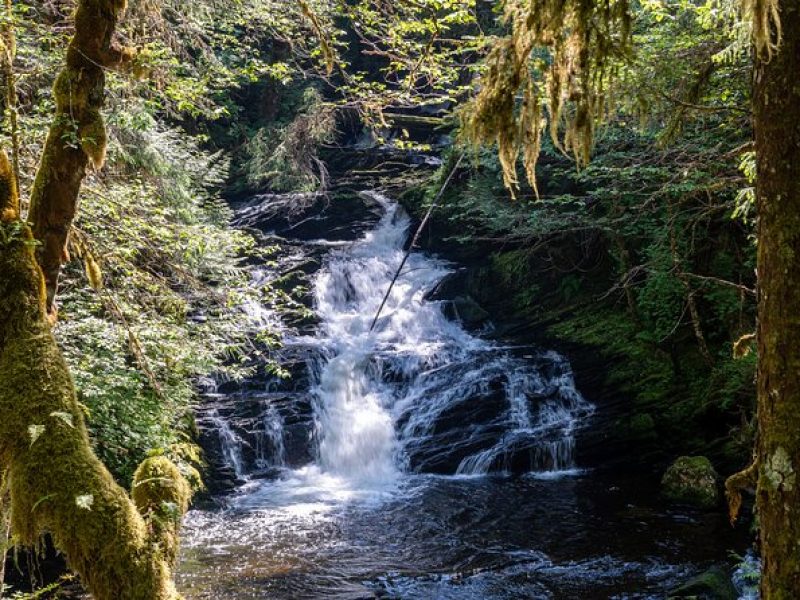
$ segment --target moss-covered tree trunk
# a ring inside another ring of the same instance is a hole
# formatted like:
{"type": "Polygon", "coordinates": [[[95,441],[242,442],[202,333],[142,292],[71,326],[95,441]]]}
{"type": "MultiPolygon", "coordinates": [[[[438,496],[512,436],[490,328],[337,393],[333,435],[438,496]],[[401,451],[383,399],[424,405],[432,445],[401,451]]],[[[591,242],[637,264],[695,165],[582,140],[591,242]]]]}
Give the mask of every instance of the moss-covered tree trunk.
{"type": "Polygon", "coordinates": [[[87,168],[92,165],[98,168],[104,163],[106,148],[106,134],[101,111],[104,102],[105,84],[105,69],[118,69],[132,59],[133,52],[116,44],[113,37],[117,23],[126,7],[126,0],[80,0],[75,15],[75,32],[67,51],[65,67],[58,76],[54,88],[56,114],[48,135],[31,195],[31,208],[29,219],[34,225],[34,235],[41,244],[36,254],[45,277],[48,311],[53,309],[60,269],[67,256],[67,247],[70,229],[76,212],[78,196],[87,168]]]}
{"type": "Polygon", "coordinates": [[[171,579],[171,569],[177,554],[176,538],[180,517],[186,510],[190,494],[186,482],[172,463],[162,458],[148,459],[137,472],[132,499],[94,455],[67,365],[51,332],[46,307],[44,278],[36,260],[34,238],[28,226],[20,220],[12,168],[4,153],[0,153],[0,328],[0,470],[8,468],[12,529],[24,543],[33,544],[41,533],[48,532],[96,600],[173,600],[178,597],[171,579]]]}
{"type": "Polygon", "coordinates": [[[115,46],[112,38],[117,21],[125,8],[124,0],[80,0],[76,11],[75,32],[68,50],[66,67],[58,76],[54,90],[57,112],[49,133],[33,189],[30,219],[34,224],[33,231],[21,218],[14,171],[4,152],[0,151],[0,471],[8,471],[12,531],[24,542],[33,544],[42,533],[48,533],[96,600],[173,600],[178,598],[170,573],[177,555],[177,536],[180,518],[188,506],[190,490],[177,468],[165,458],[150,458],[140,466],[134,479],[133,499],[121,488],[94,454],[68,368],[53,335],[49,318],[82,182],[89,164],[99,167],[105,158],[106,136],[101,110],[104,92],[104,69],[121,66],[132,54],[115,46]]]}
{"type": "Polygon", "coordinates": [[[758,234],[759,324],[758,331],[759,362],[758,379],[757,505],[763,563],[762,596],[764,600],[794,600],[800,597],[800,407],[800,78],[800,1],[782,0],[779,4],[784,40],[772,58],[763,57],[757,62],[754,85],[754,111],[758,176],[757,197],[759,219],[758,234]]]}

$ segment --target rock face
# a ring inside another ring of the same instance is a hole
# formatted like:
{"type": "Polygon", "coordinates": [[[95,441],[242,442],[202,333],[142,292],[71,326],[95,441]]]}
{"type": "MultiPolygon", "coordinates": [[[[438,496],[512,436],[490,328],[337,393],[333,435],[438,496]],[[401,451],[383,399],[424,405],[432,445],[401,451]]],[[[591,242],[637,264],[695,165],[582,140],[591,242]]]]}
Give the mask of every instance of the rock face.
{"type": "Polygon", "coordinates": [[[669,600],[687,599],[704,600],[737,600],[738,594],[728,574],[721,567],[712,567],[712,568],[688,581],[687,583],[672,591],[669,596],[669,600]]]}
{"type": "Polygon", "coordinates": [[[470,292],[470,283],[467,269],[460,269],[444,278],[438,285],[425,296],[426,300],[443,302],[443,309],[446,316],[451,319],[461,322],[463,326],[469,330],[475,330],[486,324],[490,318],[489,314],[476,300],[470,292]]]}
{"type": "Polygon", "coordinates": [[[704,456],[692,457],[684,456],[677,459],[667,470],[662,479],[662,495],[670,501],[705,509],[711,509],[719,505],[720,497],[717,473],[709,460],[704,456]]]}

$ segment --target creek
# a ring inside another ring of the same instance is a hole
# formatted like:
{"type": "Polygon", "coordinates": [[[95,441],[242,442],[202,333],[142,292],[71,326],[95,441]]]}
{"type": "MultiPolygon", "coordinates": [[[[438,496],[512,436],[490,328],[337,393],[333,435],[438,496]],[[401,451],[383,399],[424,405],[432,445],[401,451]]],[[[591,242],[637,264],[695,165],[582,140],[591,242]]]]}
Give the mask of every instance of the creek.
{"type": "MultiPolygon", "coordinates": [[[[358,231],[349,239],[331,226],[319,236],[301,233],[304,220],[279,233],[295,242],[293,260],[306,265],[315,324],[285,333],[282,354],[293,366],[290,382],[260,376],[240,387],[207,383],[206,404],[198,415],[205,446],[225,484],[216,486],[216,504],[191,511],[186,520],[178,581],[188,599],[272,598],[281,600],[386,598],[411,599],[665,598],[670,589],[712,565],[727,564],[729,551],[743,552],[747,542],[729,528],[722,514],[668,509],[659,499],[650,479],[640,475],[581,469],[575,458],[576,439],[592,424],[596,410],[590,391],[578,392],[568,359],[547,348],[503,344],[463,327],[445,301],[431,299],[431,291],[457,267],[436,257],[413,251],[373,331],[369,328],[404,252],[413,221],[394,200],[375,191],[357,195],[369,216],[353,228],[346,227],[347,211],[340,229],[358,231]]],[[[260,212],[270,197],[248,204],[239,214],[249,225],[258,225],[260,212]]],[[[254,316],[268,322],[274,317],[254,306],[254,316]]]]}

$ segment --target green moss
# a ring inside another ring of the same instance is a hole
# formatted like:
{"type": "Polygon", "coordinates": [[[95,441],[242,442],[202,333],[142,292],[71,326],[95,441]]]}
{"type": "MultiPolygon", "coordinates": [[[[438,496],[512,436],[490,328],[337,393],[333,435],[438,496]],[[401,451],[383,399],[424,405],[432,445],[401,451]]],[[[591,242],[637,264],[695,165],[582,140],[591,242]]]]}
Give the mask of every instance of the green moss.
{"type": "Polygon", "coordinates": [[[16,178],[11,164],[6,153],[0,148],[0,222],[4,222],[11,221],[17,218],[19,213],[19,199],[16,178]]]}
{"type": "Polygon", "coordinates": [[[665,473],[662,479],[662,494],[670,501],[694,506],[707,509],[713,508],[719,505],[720,497],[718,482],[718,476],[712,464],[706,457],[700,456],[691,457],[683,456],[676,460],[665,473]]]}
{"type": "Polygon", "coordinates": [[[177,558],[179,543],[179,532],[181,519],[187,510],[192,496],[192,490],[176,465],[164,456],[156,456],[144,460],[135,473],[132,489],[132,498],[137,508],[149,524],[153,533],[152,537],[159,546],[166,560],[173,566],[177,558]]]}
{"type": "Polygon", "coordinates": [[[65,69],[57,76],[53,89],[53,96],[56,103],[57,110],[62,113],[67,113],[83,111],[89,104],[88,91],[85,86],[80,84],[81,72],[74,69],[65,69]]]}
{"type": "Polygon", "coordinates": [[[165,504],[171,504],[177,507],[179,513],[183,514],[188,508],[191,497],[191,489],[175,464],[163,456],[156,456],[144,460],[135,473],[132,491],[132,498],[142,514],[161,510],[165,504]]]}
{"type": "MultiPolygon", "coordinates": [[[[0,246],[0,427],[0,463],[8,468],[13,532],[25,543],[33,544],[41,533],[48,532],[97,600],[174,600],[178,597],[171,579],[170,567],[176,542],[163,543],[160,531],[141,515],[132,501],[94,454],[68,369],[47,322],[41,272],[36,266],[32,246],[21,241],[0,246]]],[[[178,500],[178,508],[186,509],[186,486],[179,474],[174,493],[164,496],[178,500]]],[[[171,477],[176,473],[159,460],[160,473],[171,477]]]]}
{"type": "Polygon", "coordinates": [[[81,147],[96,169],[100,169],[105,162],[107,146],[107,136],[104,122],[102,116],[98,110],[87,111],[87,115],[79,127],[78,132],[81,147]]]}

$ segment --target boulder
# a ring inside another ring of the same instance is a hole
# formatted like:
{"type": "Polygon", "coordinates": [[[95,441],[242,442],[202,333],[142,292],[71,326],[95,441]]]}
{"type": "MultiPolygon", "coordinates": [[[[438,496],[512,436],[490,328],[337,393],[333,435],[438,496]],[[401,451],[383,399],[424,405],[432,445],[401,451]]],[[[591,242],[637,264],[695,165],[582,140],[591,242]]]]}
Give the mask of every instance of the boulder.
{"type": "Polygon", "coordinates": [[[689,599],[702,600],[737,600],[739,596],[730,576],[721,567],[715,566],[695,577],[671,592],[667,600],[689,599]]]}
{"type": "Polygon", "coordinates": [[[720,502],[720,494],[718,482],[718,476],[711,462],[704,456],[689,457],[684,456],[677,459],[666,471],[661,482],[663,496],[670,501],[705,509],[715,508],[720,502]]]}
{"type": "Polygon", "coordinates": [[[455,297],[469,293],[467,292],[467,269],[459,269],[459,270],[448,274],[432,289],[423,297],[427,301],[452,301],[455,297]]]}
{"type": "Polygon", "coordinates": [[[468,327],[473,327],[478,326],[486,322],[489,318],[489,314],[470,296],[457,296],[453,301],[453,307],[458,320],[468,327]]]}

